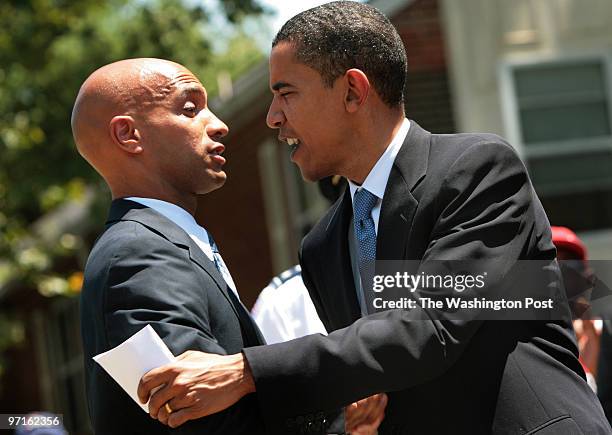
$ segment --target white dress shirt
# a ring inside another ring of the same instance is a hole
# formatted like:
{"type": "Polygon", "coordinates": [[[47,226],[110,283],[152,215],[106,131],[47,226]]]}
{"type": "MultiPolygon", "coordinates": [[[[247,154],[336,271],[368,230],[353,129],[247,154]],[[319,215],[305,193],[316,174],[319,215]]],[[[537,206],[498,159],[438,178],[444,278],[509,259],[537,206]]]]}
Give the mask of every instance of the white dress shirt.
{"type": "Polygon", "coordinates": [[[353,201],[355,192],[360,189],[365,189],[376,196],[378,199],[376,204],[373,208],[371,214],[374,222],[376,235],[378,232],[378,225],[380,214],[382,201],[391,170],[396,157],[408,133],[410,126],[410,122],[405,117],[403,123],[384,152],[369,173],[361,186],[360,186],[349,180],[349,187],[352,201],[353,201]]]}
{"type": "MultiPolygon", "coordinates": [[[[209,259],[215,264],[214,257],[209,238],[208,233],[204,228],[197,224],[194,217],[188,212],[182,208],[174,204],[161,200],[149,198],[129,197],[125,199],[139,203],[154,210],[167,218],[183,229],[209,259]]],[[[227,276],[221,272],[226,282],[236,295],[239,296],[233,279],[227,269],[227,276]]]]}

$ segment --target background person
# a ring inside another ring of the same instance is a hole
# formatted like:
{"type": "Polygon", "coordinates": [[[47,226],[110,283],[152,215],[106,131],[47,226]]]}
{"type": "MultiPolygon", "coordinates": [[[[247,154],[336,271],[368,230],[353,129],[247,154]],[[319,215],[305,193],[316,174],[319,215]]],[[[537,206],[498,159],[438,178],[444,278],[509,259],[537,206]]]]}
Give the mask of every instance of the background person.
{"type": "Polygon", "coordinates": [[[573,326],[576,334],[579,351],[579,359],[585,370],[589,386],[597,393],[596,376],[600,350],[601,320],[589,318],[591,286],[591,278],[593,274],[588,263],[588,255],[586,247],[580,238],[569,228],[558,226],[551,226],[552,239],[557,251],[557,257],[560,262],[566,291],[574,317],[573,326]]]}

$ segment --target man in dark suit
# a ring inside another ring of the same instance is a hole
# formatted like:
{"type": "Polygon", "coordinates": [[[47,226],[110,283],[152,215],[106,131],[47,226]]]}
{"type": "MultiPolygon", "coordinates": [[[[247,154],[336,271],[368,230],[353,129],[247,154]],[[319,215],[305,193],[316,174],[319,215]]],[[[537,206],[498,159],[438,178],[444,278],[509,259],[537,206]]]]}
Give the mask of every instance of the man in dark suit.
{"type": "MultiPolygon", "coordinates": [[[[94,72],[83,84],[73,110],[72,127],[78,151],[106,180],[113,198],[104,233],[98,238],[87,262],[81,302],[81,325],[84,351],[87,394],[94,431],[99,434],[168,434],[167,421],[170,413],[180,412],[184,404],[179,401],[149,401],[149,412],[156,420],[149,418],[93,360],[93,356],[116,346],[147,325],[151,325],[174,354],[182,354],[177,361],[182,368],[192,366],[190,349],[221,355],[238,353],[244,347],[264,344],[263,337],[240,300],[233,280],[210,234],[195,222],[196,195],[207,193],[222,186],[225,181],[223,145],[217,141],[228,133],[227,126],[208,109],[206,90],[194,75],[181,65],[158,59],[133,59],[113,63],[94,72]]],[[[223,404],[216,415],[197,420],[178,429],[176,433],[237,434],[257,435],[282,424],[273,419],[264,426],[254,395],[223,404]]],[[[386,402],[386,396],[377,396],[349,407],[346,419],[358,418],[377,428],[386,402]]],[[[337,418],[339,406],[320,412],[316,433],[343,432],[345,421],[337,418]]],[[[242,397],[248,386],[235,378],[236,383],[242,397]]],[[[285,433],[302,433],[297,426],[285,433]]]]}
{"type": "MultiPolygon", "coordinates": [[[[230,276],[226,270],[209,234],[195,222],[196,195],[206,193],[222,186],[225,180],[223,146],[217,141],[227,133],[227,127],[207,109],[206,91],[196,77],[181,65],[156,59],[133,59],[110,64],[94,72],[81,87],[73,112],[72,127],[78,150],[106,180],[113,195],[113,200],[104,232],[98,239],[88,259],[81,301],[81,319],[87,394],[95,434],[165,434],[172,431],[160,421],[150,418],[91,357],[118,345],[148,324],[152,327],[176,356],[190,349],[220,354],[233,354],[245,347],[264,343],[257,328],[239,299],[230,276]]],[[[223,412],[194,421],[176,430],[177,433],[210,434],[264,434],[264,427],[254,396],[250,395],[223,412]]]]}
{"type": "MultiPolygon", "coordinates": [[[[550,321],[483,321],[441,318],[425,307],[374,312],[371,290],[362,279],[362,265],[375,260],[418,260],[420,271],[435,270],[436,261],[468,260],[489,273],[488,288],[494,289],[521,259],[553,263],[555,255],[548,221],[523,165],[513,148],[500,138],[490,134],[435,135],[404,118],[403,90],[406,71],[406,57],[401,39],[389,21],[373,7],[354,2],[333,2],[302,13],[288,21],[275,37],[270,60],[270,86],[274,94],[267,121],[293,149],[291,157],[308,181],[339,173],[350,181],[349,189],[303,240],[301,254],[302,276],[329,336],[313,335],[276,345],[252,347],[216,362],[202,352],[193,356],[195,366],[211,368],[193,375],[193,385],[206,389],[207,410],[185,408],[174,424],[212,412],[222,400],[240,397],[231,390],[232,381],[219,385],[218,379],[232,379],[246,361],[250,392],[256,392],[265,420],[288,416],[287,428],[296,423],[292,416],[340,405],[376,392],[388,391],[389,403],[380,434],[606,434],[611,432],[600,405],[583,378],[566,302],[558,302],[561,315],[550,321]]],[[[172,379],[176,366],[169,365],[144,375],[139,390],[143,394],[166,382],[159,394],[180,399],[183,395],[172,379]]]]}

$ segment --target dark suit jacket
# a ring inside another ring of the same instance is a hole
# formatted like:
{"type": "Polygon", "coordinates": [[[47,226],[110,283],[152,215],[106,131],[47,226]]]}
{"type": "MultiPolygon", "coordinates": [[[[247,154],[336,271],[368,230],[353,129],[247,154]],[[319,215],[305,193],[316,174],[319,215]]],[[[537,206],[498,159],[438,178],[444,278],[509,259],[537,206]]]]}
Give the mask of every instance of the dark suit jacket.
{"type": "Polygon", "coordinates": [[[170,433],[201,434],[264,434],[263,424],[254,395],[249,395],[227,410],[209,417],[189,422],[174,430],[153,419],[140,408],[99,365],[92,360],[93,356],[116,346],[150,323],[175,356],[187,350],[199,350],[219,354],[232,354],[240,352],[243,347],[264,344],[263,339],[245,308],[232,293],[214,265],[181,228],[155,211],[132,201],[118,199],[112,203],[105,231],[98,239],[88,259],[81,301],[81,320],[87,393],[91,418],[96,434],[166,434],[170,433]]]}
{"type": "MultiPolygon", "coordinates": [[[[361,318],[350,263],[347,235],[353,211],[348,190],[303,240],[301,255],[303,278],[319,314],[330,336],[314,335],[286,343],[244,349],[255,379],[258,399],[266,419],[300,414],[300,410],[312,413],[321,408],[342,405],[377,392],[390,393],[381,434],[510,434],[527,433],[550,434],[594,434],[611,433],[600,406],[584,379],[569,319],[555,322],[529,321],[484,321],[414,320],[424,315],[421,309],[385,311],[361,318]]],[[[412,122],[409,133],[394,163],[382,202],[377,239],[377,260],[419,260],[423,266],[435,260],[475,260],[503,275],[519,260],[553,260],[555,256],[548,220],[527,176],[526,169],[511,146],[493,134],[432,135],[412,122]]]]}

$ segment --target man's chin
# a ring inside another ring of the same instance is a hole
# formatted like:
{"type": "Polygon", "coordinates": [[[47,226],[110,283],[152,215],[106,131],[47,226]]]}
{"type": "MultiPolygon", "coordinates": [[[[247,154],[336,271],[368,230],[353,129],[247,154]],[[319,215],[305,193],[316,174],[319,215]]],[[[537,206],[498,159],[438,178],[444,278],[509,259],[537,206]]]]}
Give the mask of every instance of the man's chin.
{"type": "Polygon", "coordinates": [[[221,172],[216,172],[214,178],[211,180],[209,180],[209,183],[198,191],[197,194],[201,195],[209,193],[214,191],[220,188],[225,184],[227,177],[224,171],[219,171],[221,172]]]}
{"type": "Polygon", "coordinates": [[[311,182],[317,182],[326,177],[326,176],[330,176],[334,174],[327,174],[324,172],[313,170],[310,168],[303,167],[299,165],[297,166],[299,167],[301,174],[302,178],[306,181],[311,182]]]}

